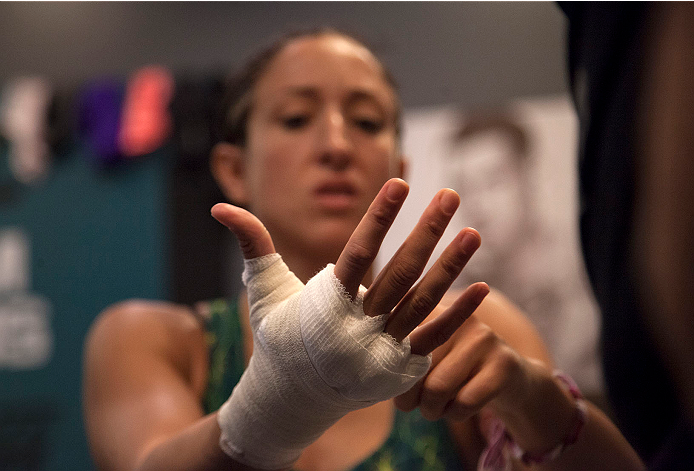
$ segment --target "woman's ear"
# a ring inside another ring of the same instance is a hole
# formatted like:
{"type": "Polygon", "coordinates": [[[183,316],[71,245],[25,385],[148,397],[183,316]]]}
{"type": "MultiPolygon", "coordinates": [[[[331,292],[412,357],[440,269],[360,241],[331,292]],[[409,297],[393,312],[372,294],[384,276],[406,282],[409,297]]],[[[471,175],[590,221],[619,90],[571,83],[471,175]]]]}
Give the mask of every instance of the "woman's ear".
{"type": "Polygon", "coordinates": [[[217,183],[224,194],[232,203],[243,206],[247,205],[248,201],[248,193],[245,178],[245,161],[243,157],[243,151],[239,146],[224,142],[220,142],[213,147],[211,154],[211,159],[210,164],[212,173],[217,183]]]}

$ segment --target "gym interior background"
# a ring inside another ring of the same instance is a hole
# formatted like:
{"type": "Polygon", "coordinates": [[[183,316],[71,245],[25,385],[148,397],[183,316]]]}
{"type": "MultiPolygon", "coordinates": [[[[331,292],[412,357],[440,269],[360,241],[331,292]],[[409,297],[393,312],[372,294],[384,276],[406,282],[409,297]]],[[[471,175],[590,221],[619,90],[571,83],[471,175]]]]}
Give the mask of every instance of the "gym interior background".
{"type": "Polygon", "coordinates": [[[356,34],[372,46],[398,79],[405,111],[450,104],[465,109],[497,106],[515,98],[566,95],[565,20],[554,3],[360,2],[229,2],[160,3],[114,2],[77,3],[0,3],[0,85],[5,91],[0,106],[5,118],[0,146],[0,470],[92,470],[81,420],[80,385],[82,341],[94,317],[112,302],[135,297],[188,302],[235,292],[239,282],[229,275],[239,266],[232,240],[209,215],[210,206],[223,199],[210,179],[206,159],[211,137],[195,123],[207,123],[220,79],[262,44],[288,30],[328,25],[356,34]],[[171,102],[174,131],[140,155],[119,155],[104,148],[104,116],[93,114],[103,100],[124,100],[135,74],[154,64],[170,73],[175,85],[171,102]],[[16,171],[17,148],[10,117],[10,88],[26,78],[39,79],[47,101],[47,152],[38,172],[23,179],[16,171]]]}

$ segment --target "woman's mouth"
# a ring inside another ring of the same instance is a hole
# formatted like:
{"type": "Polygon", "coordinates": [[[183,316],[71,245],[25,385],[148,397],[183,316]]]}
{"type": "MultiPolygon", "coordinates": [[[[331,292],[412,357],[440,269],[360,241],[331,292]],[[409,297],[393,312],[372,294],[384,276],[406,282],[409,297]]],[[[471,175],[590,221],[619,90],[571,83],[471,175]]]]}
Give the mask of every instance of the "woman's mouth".
{"type": "Polygon", "coordinates": [[[351,210],[356,206],[357,196],[357,192],[355,187],[349,183],[345,182],[332,182],[320,185],[314,192],[318,205],[322,208],[333,211],[338,211],[351,210]]]}

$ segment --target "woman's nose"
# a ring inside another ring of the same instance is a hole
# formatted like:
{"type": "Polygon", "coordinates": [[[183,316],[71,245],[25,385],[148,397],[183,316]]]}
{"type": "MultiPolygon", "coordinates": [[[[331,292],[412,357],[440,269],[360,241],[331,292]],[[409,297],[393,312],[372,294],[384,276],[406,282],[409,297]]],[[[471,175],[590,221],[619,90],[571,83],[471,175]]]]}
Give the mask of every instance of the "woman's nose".
{"type": "Polygon", "coordinates": [[[348,134],[348,124],[344,116],[339,111],[334,111],[326,114],[319,138],[320,142],[319,147],[319,159],[321,164],[329,166],[336,170],[342,170],[349,166],[352,158],[352,154],[353,150],[351,141],[348,134]]]}

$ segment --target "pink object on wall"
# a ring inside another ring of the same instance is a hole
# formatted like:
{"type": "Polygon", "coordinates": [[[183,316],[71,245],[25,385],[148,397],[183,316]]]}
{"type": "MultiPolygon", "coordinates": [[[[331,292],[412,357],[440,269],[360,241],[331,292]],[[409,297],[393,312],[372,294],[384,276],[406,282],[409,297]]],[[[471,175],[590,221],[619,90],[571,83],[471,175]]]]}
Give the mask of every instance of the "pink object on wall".
{"type": "Polygon", "coordinates": [[[119,146],[123,155],[133,157],[144,155],[152,152],[161,147],[169,136],[172,128],[172,122],[168,108],[174,92],[174,79],[166,68],[159,66],[147,66],[134,73],[128,83],[124,103],[119,140],[119,146]]]}

